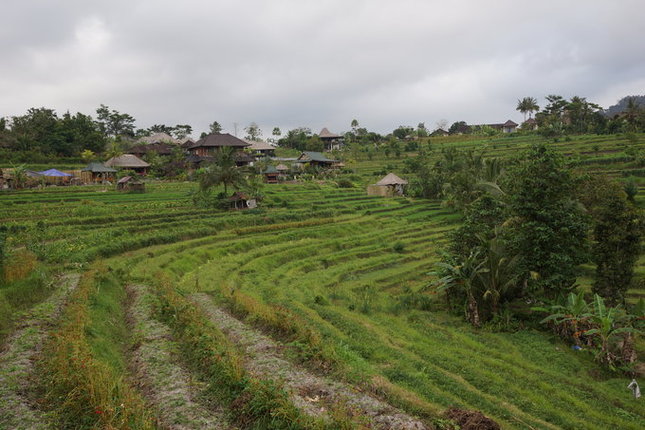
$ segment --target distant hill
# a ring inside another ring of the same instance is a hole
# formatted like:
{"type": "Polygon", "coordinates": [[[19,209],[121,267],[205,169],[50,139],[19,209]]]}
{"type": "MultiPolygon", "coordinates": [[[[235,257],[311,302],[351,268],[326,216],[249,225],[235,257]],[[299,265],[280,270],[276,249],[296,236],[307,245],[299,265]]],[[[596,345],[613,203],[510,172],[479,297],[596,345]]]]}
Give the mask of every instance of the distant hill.
{"type": "Polygon", "coordinates": [[[637,96],[626,96],[619,100],[616,104],[611,106],[604,111],[605,115],[611,118],[612,117],[626,110],[629,97],[630,98],[635,98],[637,103],[640,107],[645,108],[645,95],[639,95],[637,96]]]}

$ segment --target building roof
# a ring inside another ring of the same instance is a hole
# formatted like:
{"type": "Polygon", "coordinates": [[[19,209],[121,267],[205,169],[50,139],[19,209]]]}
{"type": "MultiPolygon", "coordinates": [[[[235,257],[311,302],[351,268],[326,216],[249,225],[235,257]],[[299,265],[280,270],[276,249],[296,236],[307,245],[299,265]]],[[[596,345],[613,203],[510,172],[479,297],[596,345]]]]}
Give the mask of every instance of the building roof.
{"type": "Polygon", "coordinates": [[[249,200],[249,196],[242,192],[239,191],[235,191],[229,198],[230,201],[249,200]]]}
{"type": "Polygon", "coordinates": [[[300,156],[298,159],[298,161],[306,162],[313,161],[325,163],[332,163],[336,161],[326,158],[321,152],[304,151],[300,156]]]}
{"type": "Polygon", "coordinates": [[[160,132],[159,133],[155,133],[149,136],[144,136],[137,141],[144,144],[163,143],[179,144],[182,142],[174,138],[166,133],[160,132]]]}
{"type": "Polygon", "coordinates": [[[106,166],[102,163],[98,162],[90,162],[86,167],[81,170],[84,171],[88,171],[94,173],[115,173],[118,172],[114,169],[106,166]]]}
{"type": "Polygon", "coordinates": [[[274,166],[273,165],[269,165],[263,173],[266,174],[276,174],[278,173],[278,169],[274,166]]]}
{"type": "Polygon", "coordinates": [[[192,149],[202,147],[240,147],[242,148],[250,146],[250,144],[238,138],[227,133],[223,134],[218,133],[214,133],[206,136],[188,147],[188,149],[192,149]]]}
{"type": "Polygon", "coordinates": [[[131,154],[140,155],[144,155],[150,152],[154,152],[160,155],[172,155],[173,149],[178,147],[174,144],[162,142],[157,143],[141,144],[133,146],[128,152],[131,154]]]}
{"type": "Polygon", "coordinates": [[[191,138],[187,138],[179,145],[183,148],[186,149],[193,145],[196,142],[191,138]]]}
{"type": "Polygon", "coordinates": [[[234,155],[233,157],[236,162],[241,162],[250,163],[255,161],[255,158],[251,155],[243,151],[237,151],[234,155]]]}
{"type": "Polygon", "coordinates": [[[322,139],[335,139],[342,138],[342,136],[332,133],[326,128],[324,128],[320,131],[319,136],[322,139]]]}
{"type": "Polygon", "coordinates": [[[192,164],[209,163],[213,161],[214,161],[214,157],[208,156],[201,156],[193,154],[191,154],[186,157],[185,161],[192,164]]]}
{"type": "Polygon", "coordinates": [[[279,171],[288,171],[289,169],[286,165],[282,164],[278,164],[276,167],[276,170],[279,171]]]}
{"type": "Polygon", "coordinates": [[[523,123],[531,125],[537,124],[537,123],[536,119],[531,117],[531,118],[528,119],[523,123]]]}
{"type": "Polygon", "coordinates": [[[248,149],[256,151],[269,150],[275,150],[275,147],[265,142],[261,141],[252,141],[244,140],[250,145],[248,149]]]}
{"type": "Polygon", "coordinates": [[[518,126],[518,124],[509,119],[502,125],[505,127],[509,127],[518,126]]]}
{"type": "Polygon", "coordinates": [[[393,185],[407,185],[408,183],[407,181],[399,177],[393,173],[390,173],[386,175],[386,176],[376,183],[376,185],[382,186],[393,185]]]}
{"type": "Polygon", "coordinates": [[[113,157],[104,163],[109,167],[132,168],[140,168],[149,167],[150,165],[136,156],[132,154],[124,154],[117,157],[113,157]]]}

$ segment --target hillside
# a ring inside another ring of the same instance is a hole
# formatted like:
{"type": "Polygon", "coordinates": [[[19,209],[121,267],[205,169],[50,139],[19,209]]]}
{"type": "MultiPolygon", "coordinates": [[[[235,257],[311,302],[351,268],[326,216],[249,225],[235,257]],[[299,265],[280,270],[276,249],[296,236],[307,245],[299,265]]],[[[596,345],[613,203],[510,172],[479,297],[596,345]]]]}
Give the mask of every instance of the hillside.
{"type": "MultiPolygon", "coordinates": [[[[192,201],[193,182],[152,182],[144,194],[118,193],[100,186],[67,187],[0,193],[0,217],[14,251],[9,261],[17,279],[0,286],[0,340],[0,426],[29,421],[36,428],[63,427],[84,428],[442,428],[444,411],[451,407],[480,411],[506,428],[639,429],[645,419],[643,408],[630,397],[625,376],[600,369],[589,352],[575,351],[548,331],[529,325],[510,331],[472,328],[459,316],[446,313],[443,296],[427,293],[426,286],[435,279],[429,274],[447,242],[446,234],[461,223],[460,214],[431,199],[367,197],[365,187],[390,171],[406,177],[404,160],[416,154],[411,152],[398,157],[360,152],[343,154],[352,188],[339,188],[334,181],[266,185],[260,209],[235,212],[196,208],[192,201]],[[38,364],[25,367],[25,357],[38,364]]],[[[645,135],[581,136],[550,143],[578,169],[620,178],[633,177],[639,186],[636,201],[645,208],[645,168],[637,158],[645,149],[645,135]]],[[[433,158],[444,148],[477,149],[492,157],[509,157],[542,138],[534,136],[482,137],[462,136],[429,139],[433,158]]],[[[645,278],[645,256],[640,257],[636,274],[645,278]]],[[[629,301],[645,296],[643,289],[629,290],[629,301]]],[[[578,281],[590,286],[590,275],[578,281]]]]}

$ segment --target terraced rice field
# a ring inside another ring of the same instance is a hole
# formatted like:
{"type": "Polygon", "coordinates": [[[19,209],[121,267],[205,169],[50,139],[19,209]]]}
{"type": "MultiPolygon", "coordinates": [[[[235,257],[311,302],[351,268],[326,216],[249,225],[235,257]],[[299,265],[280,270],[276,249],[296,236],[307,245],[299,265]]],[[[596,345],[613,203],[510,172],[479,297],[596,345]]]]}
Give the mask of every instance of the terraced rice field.
{"type": "MultiPolygon", "coordinates": [[[[451,406],[480,410],[506,428],[641,429],[645,420],[642,404],[630,397],[626,378],[600,371],[589,353],[573,351],[548,333],[530,328],[509,334],[475,329],[443,311],[443,298],[422,292],[449,230],[457,225],[460,217],[433,201],[368,197],[362,188],[341,189],[329,184],[310,183],[266,186],[263,208],[239,213],[194,208],[189,194],[195,184],[185,183],[151,183],[146,194],[120,194],[100,187],[62,188],[0,194],[0,221],[6,226],[17,253],[29,251],[44,262],[25,280],[8,284],[0,290],[0,307],[11,316],[0,320],[3,347],[0,356],[0,428],[11,428],[22,422],[23,428],[329,428],[439,428],[443,411],[451,406]],[[49,282],[49,272],[67,273],[63,280],[49,282]],[[19,294],[30,287],[29,301],[19,294]]],[[[400,160],[357,160],[354,166],[364,185],[382,165],[400,160]]],[[[597,164],[596,169],[605,170],[613,164],[597,164]]],[[[645,263],[641,258],[638,271],[643,274],[645,263]]],[[[644,292],[631,290],[632,298],[644,292]]],[[[445,144],[470,145],[469,141],[445,144]]]]}

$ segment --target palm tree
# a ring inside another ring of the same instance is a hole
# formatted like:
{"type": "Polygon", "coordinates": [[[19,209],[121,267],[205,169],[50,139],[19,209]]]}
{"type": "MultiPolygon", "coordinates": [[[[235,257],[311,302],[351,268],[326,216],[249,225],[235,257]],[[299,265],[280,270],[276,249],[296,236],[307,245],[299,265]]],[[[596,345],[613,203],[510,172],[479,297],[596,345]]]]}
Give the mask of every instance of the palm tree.
{"type": "Polygon", "coordinates": [[[509,256],[498,235],[489,240],[479,237],[482,243],[481,247],[485,254],[485,265],[478,275],[483,287],[483,298],[490,301],[491,307],[491,311],[494,315],[498,313],[500,300],[511,290],[517,286],[520,276],[518,269],[519,263],[519,255],[513,255],[509,256]]]}
{"type": "Polygon", "coordinates": [[[234,148],[229,148],[223,147],[216,154],[213,163],[203,169],[199,178],[199,183],[200,191],[204,192],[209,190],[212,186],[217,186],[221,184],[224,186],[224,194],[227,195],[227,189],[229,185],[236,187],[244,184],[244,175],[242,170],[236,166],[235,159],[235,152],[234,148]]]}
{"type": "Polygon", "coordinates": [[[486,260],[481,258],[480,251],[476,249],[460,264],[455,265],[443,262],[436,263],[436,266],[444,276],[436,282],[438,291],[445,291],[452,288],[456,288],[461,289],[466,296],[466,318],[476,327],[480,327],[481,323],[478,306],[475,294],[480,276],[489,269],[485,268],[486,260]]]}
{"type": "Polygon", "coordinates": [[[539,110],[539,106],[537,104],[537,100],[532,97],[524,97],[523,99],[519,100],[516,109],[517,110],[524,114],[524,121],[526,121],[526,114],[529,113],[529,118],[531,118],[533,112],[537,112],[539,110]]]}

